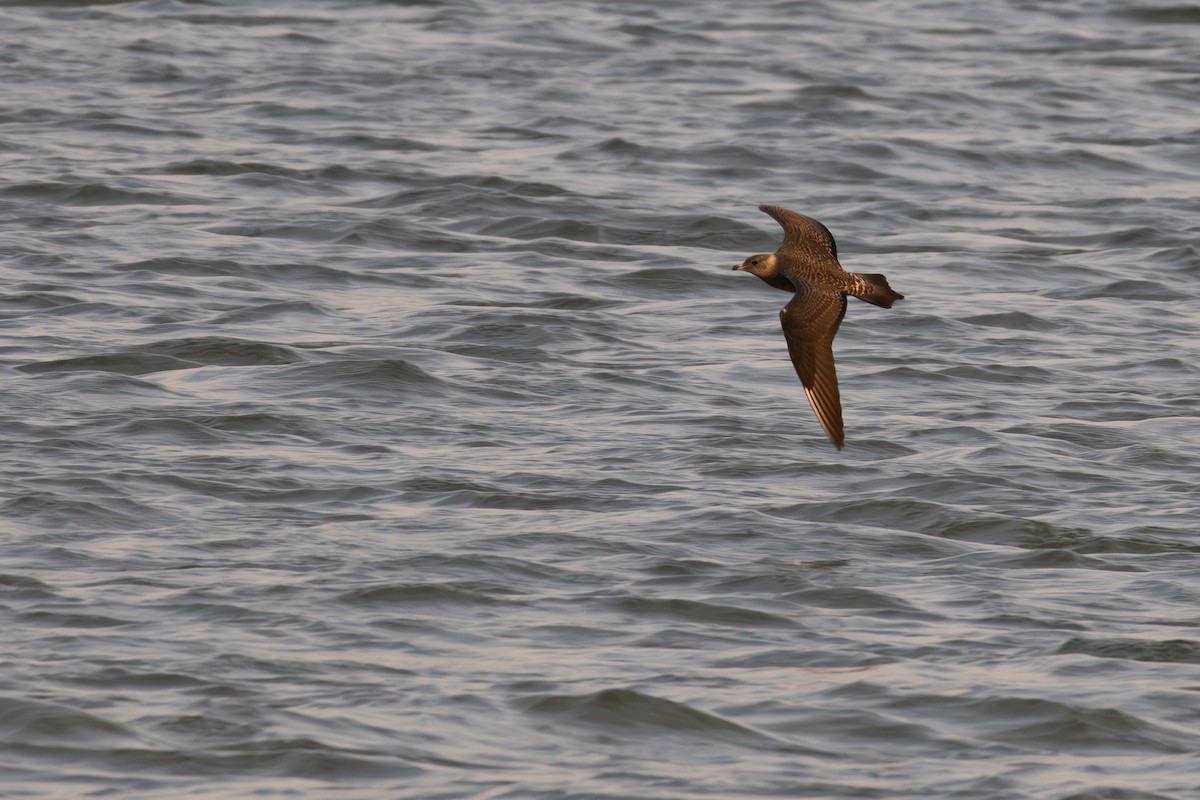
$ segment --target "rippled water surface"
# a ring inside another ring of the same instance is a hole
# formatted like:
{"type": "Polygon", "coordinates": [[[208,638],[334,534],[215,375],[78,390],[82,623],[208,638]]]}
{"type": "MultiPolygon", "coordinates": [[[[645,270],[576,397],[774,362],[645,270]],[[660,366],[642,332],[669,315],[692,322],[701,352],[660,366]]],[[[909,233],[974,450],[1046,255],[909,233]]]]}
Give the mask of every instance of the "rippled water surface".
{"type": "Polygon", "coordinates": [[[150,1],[0,5],[0,471],[0,794],[13,797],[834,798],[1149,800],[1200,796],[1200,399],[1200,216],[1200,9],[1163,2],[546,2],[242,3],[150,1]],[[774,202],[820,218],[834,231],[847,269],[883,273],[907,299],[889,311],[853,301],[837,342],[848,447],[830,448],[789,364],[776,312],[787,296],[729,267],[778,243],[781,231],[757,204],[774,202]]]}

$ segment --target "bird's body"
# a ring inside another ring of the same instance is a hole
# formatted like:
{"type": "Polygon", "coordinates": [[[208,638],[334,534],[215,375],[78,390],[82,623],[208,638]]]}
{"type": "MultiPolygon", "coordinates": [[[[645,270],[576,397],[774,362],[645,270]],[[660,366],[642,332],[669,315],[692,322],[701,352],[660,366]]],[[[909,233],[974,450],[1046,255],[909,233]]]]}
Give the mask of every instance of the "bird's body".
{"type": "Polygon", "coordinates": [[[785,231],[784,241],[775,253],[754,255],[733,269],[751,272],[773,287],[794,293],[794,297],[779,313],[792,361],[814,411],[833,444],[840,450],[845,444],[840,398],[832,350],[832,344],[846,310],[848,295],[887,309],[904,296],[893,291],[883,275],[851,273],[844,270],[838,261],[836,242],[828,229],[816,220],[782,207],[765,205],[758,207],[779,222],[785,231]]]}

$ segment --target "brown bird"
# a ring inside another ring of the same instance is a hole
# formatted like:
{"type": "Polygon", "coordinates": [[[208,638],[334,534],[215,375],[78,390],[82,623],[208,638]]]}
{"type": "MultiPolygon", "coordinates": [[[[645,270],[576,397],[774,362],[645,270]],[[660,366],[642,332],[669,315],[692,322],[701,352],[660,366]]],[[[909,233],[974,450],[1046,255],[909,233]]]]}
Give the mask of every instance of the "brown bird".
{"type": "Polygon", "coordinates": [[[795,296],[779,313],[792,362],[818,419],[835,447],[840,450],[844,447],[844,428],[832,344],[847,307],[847,294],[887,309],[905,296],[893,291],[883,274],[861,274],[844,271],[837,258],[837,247],[831,232],[819,221],[779,206],[763,205],[758,208],[773,217],[784,229],[784,241],[775,253],[753,255],[732,269],[753,273],[774,288],[794,292],[795,296]]]}

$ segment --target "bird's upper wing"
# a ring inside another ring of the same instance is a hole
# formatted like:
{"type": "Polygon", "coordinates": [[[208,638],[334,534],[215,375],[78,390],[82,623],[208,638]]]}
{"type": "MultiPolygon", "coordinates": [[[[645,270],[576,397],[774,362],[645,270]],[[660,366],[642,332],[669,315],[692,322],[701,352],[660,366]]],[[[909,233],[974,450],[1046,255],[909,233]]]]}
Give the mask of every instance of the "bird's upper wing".
{"type": "Polygon", "coordinates": [[[783,227],[785,235],[781,250],[814,250],[837,258],[837,247],[832,233],[819,221],[782,207],[770,205],[760,205],[759,209],[773,217],[783,227]]]}
{"type": "Polygon", "coordinates": [[[825,289],[798,281],[795,296],[780,312],[781,323],[793,364],[815,413],[833,444],[840,450],[844,445],[844,432],[839,388],[836,375],[832,344],[846,310],[847,296],[839,291],[825,289]]]}

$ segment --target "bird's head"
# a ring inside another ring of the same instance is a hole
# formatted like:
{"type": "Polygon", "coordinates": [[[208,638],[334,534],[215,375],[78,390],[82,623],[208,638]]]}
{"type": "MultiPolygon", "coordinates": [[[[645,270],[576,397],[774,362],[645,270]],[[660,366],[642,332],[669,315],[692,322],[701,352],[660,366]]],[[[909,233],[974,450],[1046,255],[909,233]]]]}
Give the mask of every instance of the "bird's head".
{"type": "Polygon", "coordinates": [[[749,257],[741,264],[732,268],[736,270],[746,271],[763,278],[774,275],[777,265],[777,257],[773,254],[758,254],[749,257]]]}

